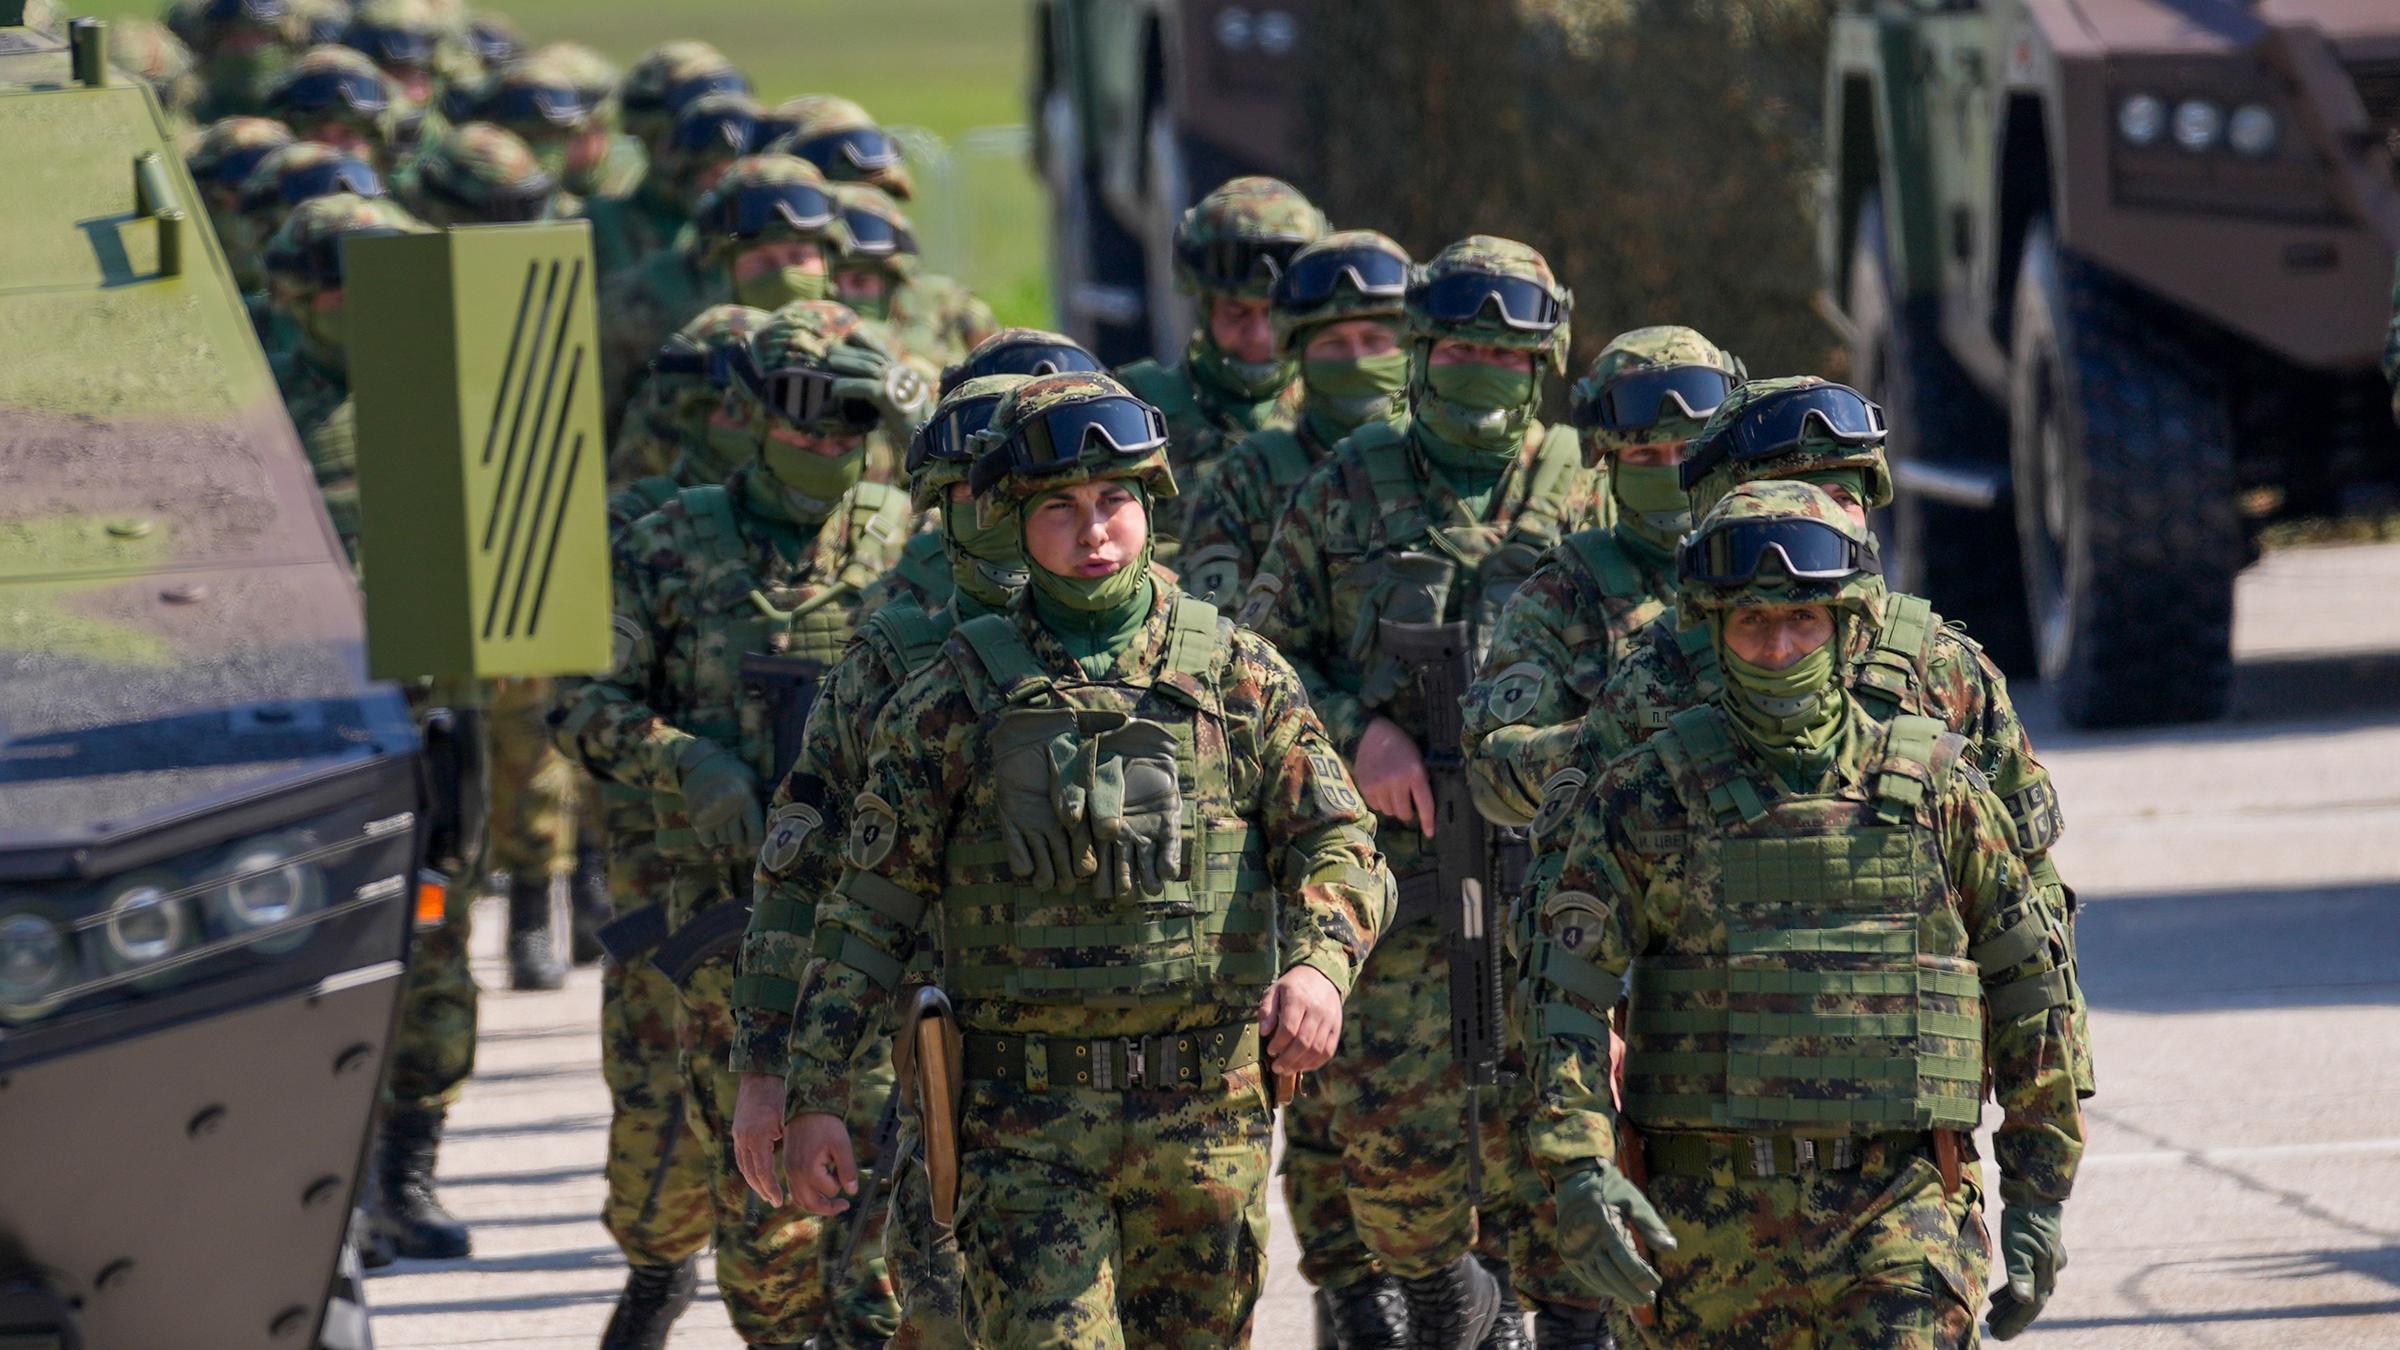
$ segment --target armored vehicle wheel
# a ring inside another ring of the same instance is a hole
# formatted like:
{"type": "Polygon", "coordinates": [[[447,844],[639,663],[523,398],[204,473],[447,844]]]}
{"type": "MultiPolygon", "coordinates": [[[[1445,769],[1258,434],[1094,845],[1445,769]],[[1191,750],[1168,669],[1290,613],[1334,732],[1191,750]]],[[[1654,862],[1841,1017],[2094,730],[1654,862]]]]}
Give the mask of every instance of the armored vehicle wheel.
{"type": "Polygon", "coordinates": [[[2006,424],[1940,344],[1932,301],[1904,304],[1896,298],[1892,260],[1879,192],[1870,190],[1862,203],[1853,238],[1847,311],[1853,321],[1852,370],[1861,388],[1883,405],[1891,432],[1886,444],[1898,481],[1894,503],[1875,523],[1883,542],[1887,580],[1894,591],[1927,596],[1946,619],[1964,626],[2006,670],[2031,671],[2033,655],[2013,517],[2005,500],[1983,510],[1932,499],[1911,478],[1904,465],[1955,470],[1968,477],[1995,475],[2006,463],[2006,424]]]}
{"type": "Polygon", "coordinates": [[[2230,684],[2233,585],[2245,552],[2233,488],[2233,432],[2224,397],[2204,379],[2205,366],[2179,350],[2170,325],[2142,312],[2111,278],[2057,248],[2047,220],[2030,227],[2019,265],[2010,370],[2011,460],[2021,556],[2042,677],[2069,722],[2086,728],[2206,719],[2223,713],[2230,684]]]}

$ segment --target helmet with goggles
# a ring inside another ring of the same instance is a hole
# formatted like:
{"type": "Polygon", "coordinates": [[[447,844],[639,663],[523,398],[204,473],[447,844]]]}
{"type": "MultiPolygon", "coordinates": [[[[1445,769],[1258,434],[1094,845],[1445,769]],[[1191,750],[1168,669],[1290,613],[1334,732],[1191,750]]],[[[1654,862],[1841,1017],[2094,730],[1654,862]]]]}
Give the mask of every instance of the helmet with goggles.
{"type": "Polygon", "coordinates": [[[702,95],[719,92],[749,92],[749,82],[716,47],[698,40],[677,40],[652,48],[634,61],[618,90],[623,128],[642,142],[654,155],[664,148],[664,138],[683,108],[702,95]]]}
{"type": "Polygon", "coordinates": [[[1405,295],[1405,315],[1410,336],[1423,348],[1440,339],[1456,339],[1531,352],[1546,357],[1554,370],[1563,374],[1570,336],[1571,292],[1559,284],[1545,258],[1529,245],[1503,238],[1475,234],[1446,247],[1421,269],[1405,295]]]}
{"type": "Polygon", "coordinates": [[[1687,614],[1715,612],[1750,606],[1821,604],[1871,617],[1884,591],[1876,539],[1824,491],[1808,482],[1762,481],[1736,486],[1705,515],[1677,549],[1678,602],[1687,614]]]}
{"type": "Polygon", "coordinates": [[[1153,498],[1173,497],[1177,490],[1167,458],[1168,426],[1159,410],[1130,393],[1110,375],[1096,372],[1071,372],[1035,377],[1004,394],[981,438],[983,449],[968,477],[976,496],[995,509],[1012,509],[1053,490],[1095,480],[1126,479],[1139,481],[1153,498]]]}
{"type": "Polygon", "coordinates": [[[1038,376],[1069,372],[1105,372],[1105,366],[1072,338],[1053,331],[1014,327],[1003,329],[984,339],[960,362],[943,369],[938,388],[945,394],[959,383],[982,376],[1003,374],[1038,376]]]}
{"type": "Polygon", "coordinates": [[[789,128],[773,147],[811,162],[831,182],[871,184],[904,201],[913,197],[913,181],[905,166],[900,142],[883,129],[857,102],[835,96],[818,94],[791,99],[777,108],[776,115],[789,128]]]}
{"type": "Polygon", "coordinates": [[[450,129],[422,152],[401,176],[401,199],[429,223],[440,225],[522,223],[546,218],[555,200],[558,185],[523,139],[492,123],[467,123],[450,129]]]}
{"type": "Polygon", "coordinates": [[[384,198],[387,186],[371,165],[341,150],[314,142],[299,142],[280,148],[265,157],[242,183],[237,201],[236,229],[240,243],[252,249],[262,248],[295,208],[305,202],[341,193],[364,198],[384,198]]]}
{"type": "Polygon", "coordinates": [[[848,238],[847,257],[852,263],[875,266],[898,275],[919,252],[913,225],[889,193],[870,184],[838,181],[831,186],[848,238]]]}
{"type": "Polygon", "coordinates": [[[379,149],[389,150],[398,126],[397,90],[390,78],[365,54],[345,46],[324,45],[308,49],[271,86],[266,97],[266,111],[303,135],[311,128],[331,122],[356,129],[367,136],[379,149]]]}
{"type": "Polygon", "coordinates": [[[681,199],[688,202],[691,194],[713,185],[710,172],[759,151],[768,140],[768,120],[764,108],[745,90],[721,90],[704,94],[686,103],[674,119],[652,164],[681,199]]]}
{"type": "Polygon", "coordinates": [[[267,243],[263,254],[265,271],[277,287],[306,293],[340,289],[343,284],[343,249],[354,238],[426,232],[426,227],[389,200],[338,193],[306,201],[296,206],[267,243]]]}
{"type": "Polygon", "coordinates": [[[1300,250],[1325,235],[1327,227],[1322,213],[1297,189],[1277,179],[1258,175],[1232,178],[1204,196],[1183,214],[1176,227],[1173,243],[1176,283],[1187,292],[1267,300],[1281,274],[1300,250]]]}
{"type": "Polygon", "coordinates": [[[1689,439],[1746,378],[1741,363],[1694,329],[1678,326],[1654,326],[1630,330],[1612,339],[1570,391],[1570,420],[1596,448],[1604,452],[1654,439],[1689,439]],[[1662,426],[1680,434],[1662,438],[1655,431],[1662,426]]]}
{"type": "Polygon", "coordinates": [[[1885,426],[1881,409],[1854,389],[1810,376],[1749,381],[1730,393],[1688,445],[1680,466],[1680,481],[1700,514],[1738,485],[1758,480],[1800,478],[1842,471],[1860,472],[1868,499],[1859,504],[1871,510],[1890,503],[1893,485],[1884,452],[1885,426]]]}
{"type": "Polygon", "coordinates": [[[839,252],[846,247],[846,234],[828,184],[813,165],[785,154],[758,154],[736,160],[701,199],[694,213],[693,226],[703,262],[719,263],[739,249],[759,242],[792,241],[818,243],[839,252]]]}
{"type": "Polygon", "coordinates": [[[1270,294],[1270,317],[1278,354],[1288,358],[1299,355],[1310,334],[1323,325],[1355,319],[1401,320],[1414,265],[1406,250],[1388,237],[1373,230],[1344,230],[1329,234],[1295,251],[1276,279],[1270,294]]]}
{"type": "Polygon", "coordinates": [[[1016,374],[978,376],[961,382],[944,394],[929,418],[917,427],[907,448],[906,471],[914,507],[921,511],[936,507],[954,484],[967,481],[981,447],[980,436],[988,428],[1003,396],[1033,377],[1016,374]]]}
{"type": "Polygon", "coordinates": [[[671,335],[650,359],[641,407],[653,433],[695,459],[699,477],[716,482],[756,454],[755,437],[739,436],[721,440],[711,434],[710,416],[722,402],[733,362],[715,359],[717,351],[736,347],[771,320],[770,312],[737,304],[712,305],[671,335]]]}

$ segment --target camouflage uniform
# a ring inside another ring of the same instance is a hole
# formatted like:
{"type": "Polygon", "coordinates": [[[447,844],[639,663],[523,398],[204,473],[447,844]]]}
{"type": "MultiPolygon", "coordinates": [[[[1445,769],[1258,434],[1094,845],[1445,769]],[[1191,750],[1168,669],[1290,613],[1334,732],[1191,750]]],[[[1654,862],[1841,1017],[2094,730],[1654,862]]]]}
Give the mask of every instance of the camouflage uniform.
{"type": "Polygon", "coordinates": [[[2392,297],[2393,316],[2389,326],[2381,363],[2384,376],[2392,388],[2392,406],[2395,422],[2400,424],[2400,265],[2396,265],[2392,297]]]}
{"type": "Polygon", "coordinates": [[[397,114],[396,136],[401,147],[410,150],[442,134],[448,127],[440,107],[449,91],[473,88],[483,77],[480,60],[465,35],[444,20],[431,0],[357,0],[339,41],[372,59],[390,81],[403,101],[397,114]]]}
{"type": "Polygon", "coordinates": [[[236,283],[251,307],[254,325],[264,309],[265,279],[256,241],[245,241],[236,226],[242,183],[268,153],[294,141],[288,127],[268,117],[227,117],[207,127],[187,157],[187,166],[202,195],[209,222],[224,249],[236,283]]]}
{"type": "MultiPolygon", "coordinates": [[[[2057,1265],[2057,1204],[2066,1200],[2083,1144],[2070,1060],[2064,948],[2013,846],[2010,821],[1959,738],[1924,716],[1877,721],[1842,687],[1830,656],[1818,675],[1802,660],[1766,676],[1789,684],[1730,687],[1615,761],[1589,787],[1562,785],[1553,819],[1572,832],[1562,872],[1538,898],[1540,921],[1518,1007],[1533,1054],[1538,1100],[1527,1135],[1557,1198],[1567,1254],[1596,1290],[1641,1301],[1656,1286],[1654,1322],[1613,1319],[1626,1346],[1973,1346],[1989,1253],[1971,1137],[1987,1079],[2006,1116],[1996,1137],[2012,1248],[2041,1230],[2057,1265]],[[1630,967],[1623,1065],[1612,1065],[1609,1021],[1630,967]],[[1652,1276],[1630,1247],[1627,1224],[1651,1237],[1652,1276]]],[[[1794,581],[1768,556],[1746,580],[1684,580],[1681,601],[1715,631],[1735,605],[1830,604],[1843,625],[1861,621],[1868,593],[1858,579],[1794,581]]],[[[1839,534],[1870,560],[1873,540],[1821,491],[1800,483],[1744,485],[1702,520],[1694,539],[1743,526],[1803,524],[1839,534]]]]}
{"type": "MultiPolygon", "coordinates": [[[[2004,676],[1973,639],[1951,627],[1918,596],[1885,595],[1875,598],[1871,620],[1846,628],[1845,675],[1854,696],[1879,720],[1904,712],[1932,716],[1971,743],[1977,767],[2007,806],[2022,859],[2067,938],[2076,1078],[2085,1096],[2094,1092],[2086,1005],[2072,966],[2075,899],[2047,854],[2063,832],[2063,816],[2047,771],[2039,762],[2009,696],[2004,676]]],[[[1637,638],[1585,719],[1585,768],[1594,768],[1666,725],[1676,711],[1711,698],[1722,679],[1705,631],[1669,612],[1650,623],[1637,638]]],[[[1703,512],[1740,481],[1791,477],[1842,487],[1869,510],[1888,504],[1892,488],[1881,445],[1840,446],[1813,434],[1786,453],[1755,461],[1728,460],[1692,486],[1692,505],[1703,512]]],[[[1754,381],[1732,395],[1695,443],[1705,439],[1742,409],[1781,390],[1821,382],[1803,377],[1754,381]]]]}
{"type": "Polygon", "coordinates": [[[625,193],[596,195],[584,201],[583,214],[591,221],[595,266],[603,284],[671,244],[690,218],[691,183],[679,179],[670,165],[670,135],[681,108],[702,94],[719,90],[746,91],[746,83],[722,54],[704,42],[681,40],[650,49],[631,66],[619,91],[623,129],[645,150],[646,167],[641,180],[625,193]]]}
{"type": "Polygon", "coordinates": [[[867,184],[903,201],[913,198],[913,179],[899,157],[898,148],[860,104],[834,95],[812,94],[790,99],[776,108],[775,117],[792,128],[766,147],[771,152],[792,154],[817,166],[829,182],[867,184]]]}
{"type": "MultiPolygon", "coordinates": [[[[1591,523],[1596,489],[1571,429],[1545,429],[1533,416],[1544,368],[1562,364],[1567,336],[1563,299],[1540,256],[1523,244],[1477,236],[1446,249],[1426,270],[1427,278],[1494,276],[1537,280],[1561,305],[1551,328],[1513,330],[1483,317],[1444,324],[1409,306],[1411,422],[1404,428],[1372,422],[1345,440],[1302,485],[1282,516],[1241,616],[1293,661],[1335,746],[1352,756],[1373,719],[1385,716],[1421,742],[1427,718],[1414,674],[1376,650],[1376,619],[1463,620],[1485,641],[1510,594],[1563,534],[1591,523]],[[1535,351],[1532,373],[1506,407],[1459,404],[1431,385],[1430,348],[1443,335],[1535,351]],[[1417,580],[1403,555],[1446,556],[1450,580],[1417,580]],[[1481,439],[1473,445],[1438,432],[1428,417],[1481,439]]],[[[1375,951],[1349,1005],[1342,1052],[1320,1077],[1356,1225],[1382,1265],[1409,1284],[1412,1312],[1473,1294],[1443,1285],[1452,1279],[1479,1288],[1482,1279],[1459,1259],[1474,1242],[1493,1265],[1505,1257],[1534,1273],[1544,1264],[1528,1249],[1539,1189],[1512,1157],[1499,1113],[1485,1112],[1486,1194],[1480,1225],[1466,1188],[1465,1081],[1450,1051],[1446,947],[1435,914],[1433,852],[1418,830],[1387,822],[1377,838],[1400,882],[1401,911],[1375,951]]]]}
{"type": "Polygon", "coordinates": [[[661,343],[636,391],[609,455],[608,479],[620,487],[653,475],[676,479],[680,487],[720,481],[755,449],[738,436],[726,435],[722,451],[711,434],[711,414],[722,402],[724,389],[709,369],[709,350],[720,343],[746,337],[768,321],[768,312],[731,303],[708,307],[661,343]]]}
{"type": "MultiPolygon", "coordinates": [[[[1264,1270],[1269,1111],[1254,1021],[1260,994],[1285,971],[1307,964],[1346,992],[1389,899],[1364,810],[1289,669],[1266,643],[1129,564],[1094,584],[1116,630],[1113,640],[1053,626],[1044,573],[1007,612],[966,622],[886,706],[866,755],[868,787],[851,806],[843,877],[820,904],[791,1047],[791,1103],[798,1112],[841,1111],[857,1068],[879,1040],[901,972],[927,947],[965,1033],[958,1233],[978,1335],[987,1344],[1226,1346],[1243,1342],[1264,1270]],[[1070,763],[1090,763],[1090,811],[1057,811],[1053,776],[1070,763]],[[1003,837],[1055,840],[1057,872],[1008,862],[1003,837]],[[1076,881],[1067,849],[1084,853],[1097,875],[1076,881]]],[[[1174,488],[1160,454],[1129,462],[1105,454],[1036,480],[1008,474],[1006,439],[1037,415],[1123,394],[1105,375],[1041,376],[1006,395],[992,429],[1003,445],[975,468],[986,522],[1020,516],[1029,499],[1096,476],[1128,480],[1146,504],[1174,488]]]]}
{"type": "Polygon", "coordinates": [[[421,219],[438,226],[513,223],[546,219],[553,214],[558,186],[522,138],[489,122],[468,122],[440,133],[395,177],[395,196],[421,219]]]}
{"type": "MultiPolygon", "coordinates": [[[[1404,420],[1405,351],[1366,361],[1332,363],[1317,374],[1344,382],[1339,391],[1312,384],[1303,348],[1323,325],[1354,320],[1383,320],[1397,327],[1403,315],[1400,294],[1364,294],[1346,279],[1326,298],[1301,308],[1286,299],[1286,288],[1278,285],[1271,310],[1279,357],[1298,363],[1304,405],[1292,425],[1267,427],[1240,438],[1201,474],[1184,509],[1179,564],[1187,590],[1221,607],[1238,604],[1266,551],[1275,523],[1298,486],[1339,441],[1367,422],[1404,420]],[[1354,388],[1362,376],[1371,383],[1354,388]]],[[[1406,269],[1414,266],[1401,246],[1374,231],[1338,231],[1300,249],[1292,263],[1368,250],[1394,256],[1406,269]]]]}
{"type": "Polygon", "coordinates": [[[597,196],[621,197],[633,191],[647,172],[646,152],[638,141],[613,129],[623,71],[594,48],[575,41],[552,41],[531,52],[523,61],[538,63],[561,74],[589,112],[583,143],[561,179],[566,190],[586,199],[597,196]]]}
{"type": "Polygon", "coordinates": [[[300,140],[329,144],[368,161],[380,173],[388,173],[395,165],[400,136],[400,126],[408,106],[397,85],[363,54],[344,46],[326,45],[307,49],[275,82],[266,96],[265,113],[285,122],[300,140]]]}
{"type": "Polygon", "coordinates": [[[870,273],[881,285],[872,302],[863,287],[856,308],[867,317],[886,323],[908,351],[935,369],[962,361],[971,349],[999,330],[991,309],[953,278],[923,270],[912,224],[888,194],[868,184],[836,184],[835,195],[849,223],[854,251],[837,272],[837,285],[847,294],[853,289],[842,280],[852,272],[870,273]]]}
{"type": "MultiPolygon", "coordinates": [[[[1257,365],[1239,362],[1216,345],[1207,326],[1207,302],[1219,296],[1264,300],[1270,295],[1277,263],[1326,232],[1324,217],[1298,190],[1272,178],[1242,177],[1225,182],[1184,213],[1175,234],[1176,284],[1200,299],[1200,322],[1180,362],[1171,368],[1151,359],[1132,363],[1118,373],[1128,388],[1167,415],[1171,462],[1180,482],[1195,486],[1228,446],[1261,429],[1296,425],[1301,399],[1293,362],[1285,358],[1257,365]],[[1240,275],[1222,275],[1228,262],[1241,269],[1240,275]]],[[[1162,551],[1163,561],[1179,562],[1172,551],[1162,551]]],[[[1165,534],[1180,539],[1180,520],[1173,529],[1165,534]]]]}
{"type": "MultiPolygon", "coordinates": [[[[966,460],[927,454],[911,482],[913,506],[941,511],[944,528],[910,541],[936,540],[949,589],[941,602],[928,608],[900,600],[866,608],[858,638],[827,677],[796,762],[777,789],[754,883],[755,905],[740,957],[734,1000],[737,1034],[731,1062],[736,1072],[787,1075],[794,1006],[809,949],[817,900],[840,876],[839,846],[847,831],[846,806],[866,784],[868,739],[885,704],[910,675],[933,659],[958,623],[1002,611],[1024,580],[1013,537],[998,557],[976,557],[956,532],[975,530],[974,508],[951,501],[951,487],[966,481],[966,460]]],[[[902,1345],[962,1347],[970,1343],[963,1324],[960,1259],[954,1237],[934,1231],[924,1205],[923,1164],[914,1152],[914,1110],[909,1113],[911,1147],[896,1150],[897,1159],[862,1156],[862,1166],[879,1169],[901,1162],[885,1242],[901,1311],[901,1326],[883,1330],[902,1345]]],[[[996,376],[966,381],[945,398],[918,439],[949,418],[989,414],[992,404],[1026,377],[996,376]]],[[[891,1028],[885,1027],[857,1072],[859,1081],[889,1090],[891,1028]]],[[[828,1245],[837,1257],[849,1223],[827,1224],[828,1245]]],[[[854,1134],[864,1136],[876,1126],[874,1113],[851,1119],[854,1134]]],[[[874,1252],[872,1233],[861,1251],[874,1252]]]]}
{"type": "Polygon", "coordinates": [[[205,123],[231,116],[262,114],[269,87],[309,42],[304,22],[296,11],[279,5],[253,5],[234,0],[177,0],[164,16],[167,28],[190,48],[198,62],[203,92],[194,116],[205,123]]]}
{"type": "MultiPolygon", "coordinates": [[[[752,236],[739,237],[734,214],[746,196],[768,196],[785,191],[826,190],[822,178],[811,165],[787,156],[759,155],[739,160],[700,202],[688,240],[655,255],[606,284],[600,294],[601,348],[605,425],[612,440],[619,432],[625,407],[648,360],[666,336],[709,306],[736,300],[770,310],[781,304],[781,295],[737,295],[729,270],[736,254],[747,245],[788,239],[815,243],[826,252],[829,271],[845,237],[837,218],[815,226],[777,218],[752,236]]],[[[824,295],[826,283],[821,276],[813,282],[816,296],[824,295]]],[[[792,298],[815,298],[803,291],[792,298]]]]}
{"type": "MultiPolygon", "coordinates": [[[[777,442],[766,402],[740,385],[762,457],[736,470],[722,487],[691,488],[620,533],[615,544],[617,654],[611,674],[580,686],[558,724],[559,741],[598,775],[651,793],[655,845],[667,864],[666,919],[671,942],[715,908],[743,918],[759,816],[758,783],[781,776],[773,704],[738,671],[745,653],[763,652],[830,665],[851,635],[859,591],[891,563],[907,527],[908,503],[898,490],[857,482],[865,445],[834,459],[777,442]]],[[[727,1060],[733,1044],[731,947],[739,925],[725,929],[721,948],[701,947],[682,986],[679,1028],[687,1107],[707,1159],[714,1214],[718,1285],[738,1330],[750,1344],[794,1343],[813,1335],[825,1313],[817,1258],[821,1225],[794,1207],[758,1214],[731,1157],[729,1128],[737,1086],[727,1060]]],[[[802,367],[842,374],[894,424],[921,416],[922,381],[896,377],[893,357],[861,336],[855,315],[827,301],[790,305],[748,341],[756,370],[802,367]]]]}

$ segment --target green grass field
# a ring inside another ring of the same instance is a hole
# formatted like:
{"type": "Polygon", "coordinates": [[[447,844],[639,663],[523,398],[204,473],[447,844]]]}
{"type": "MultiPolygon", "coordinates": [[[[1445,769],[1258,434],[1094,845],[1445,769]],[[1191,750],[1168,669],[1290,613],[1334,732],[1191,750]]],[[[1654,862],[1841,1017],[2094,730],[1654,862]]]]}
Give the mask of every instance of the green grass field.
{"type": "MultiPolygon", "coordinates": [[[[769,105],[803,92],[829,92],[857,99],[888,126],[921,127],[954,148],[950,170],[922,162],[915,164],[923,194],[910,208],[933,264],[960,277],[995,306],[1004,322],[1048,325],[1043,199],[1022,151],[967,154],[961,140],[973,129],[1023,124],[1029,18],[1014,0],[724,0],[679,4],[617,0],[512,0],[501,7],[532,41],[579,40],[624,63],[660,41],[689,37],[711,41],[745,70],[769,105]]],[[[108,17],[157,14],[156,0],[69,2],[70,11],[108,17]]]]}

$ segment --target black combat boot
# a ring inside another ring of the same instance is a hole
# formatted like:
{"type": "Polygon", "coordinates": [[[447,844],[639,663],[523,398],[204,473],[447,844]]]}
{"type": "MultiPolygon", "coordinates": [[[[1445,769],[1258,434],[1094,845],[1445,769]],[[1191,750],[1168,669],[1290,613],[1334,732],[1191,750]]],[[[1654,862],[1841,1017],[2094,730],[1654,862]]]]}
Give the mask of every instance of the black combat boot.
{"type": "Polygon", "coordinates": [[[689,1257],[674,1265],[633,1265],[600,1342],[600,1350],[664,1350],[674,1320],[693,1302],[697,1284],[696,1260],[689,1257]]]}
{"type": "Polygon", "coordinates": [[[579,842],[575,868],[570,879],[571,957],[574,966],[583,967],[598,963],[604,954],[596,933],[611,920],[612,912],[607,880],[606,855],[597,840],[586,839],[579,842]]]}
{"type": "Polygon", "coordinates": [[[508,945],[512,989],[520,991],[545,991],[563,988],[564,972],[553,952],[551,879],[546,876],[521,881],[512,877],[508,903],[508,945]]]}
{"type": "Polygon", "coordinates": [[[386,1116],[376,1144],[375,1193],[367,1214],[381,1241],[398,1257],[427,1260],[454,1259],[468,1256],[471,1244],[467,1227],[444,1209],[432,1190],[435,1161],[444,1114],[441,1108],[395,1107],[386,1116]]]}
{"type": "Polygon", "coordinates": [[[1602,1309],[1536,1301],[1533,1328],[1535,1350],[1616,1350],[1616,1344],[1602,1309]]]}
{"type": "Polygon", "coordinates": [[[1498,1289],[1498,1311],[1490,1330],[1478,1344],[1478,1350],[1531,1350],[1531,1343],[1526,1337],[1524,1309],[1516,1297],[1509,1271],[1505,1263],[1478,1257],[1486,1272],[1491,1275],[1498,1289]]]}
{"type": "Polygon", "coordinates": [[[1499,1316],[1502,1290],[1487,1270],[1470,1255],[1463,1255],[1449,1266],[1427,1277],[1403,1280],[1412,1350],[1476,1350],[1490,1334],[1499,1316]]]}
{"type": "Polygon", "coordinates": [[[1377,1273],[1343,1286],[1317,1288],[1314,1297],[1320,1350],[1408,1350],[1407,1302],[1399,1281],[1392,1275],[1377,1273]]]}
{"type": "Polygon", "coordinates": [[[356,1249],[364,1269],[373,1270],[387,1267],[397,1259],[380,1225],[372,1217],[380,1209],[375,1168],[371,1160],[366,1175],[362,1180],[358,1206],[353,1209],[348,1230],[348,1240],[356,1249]]]}

